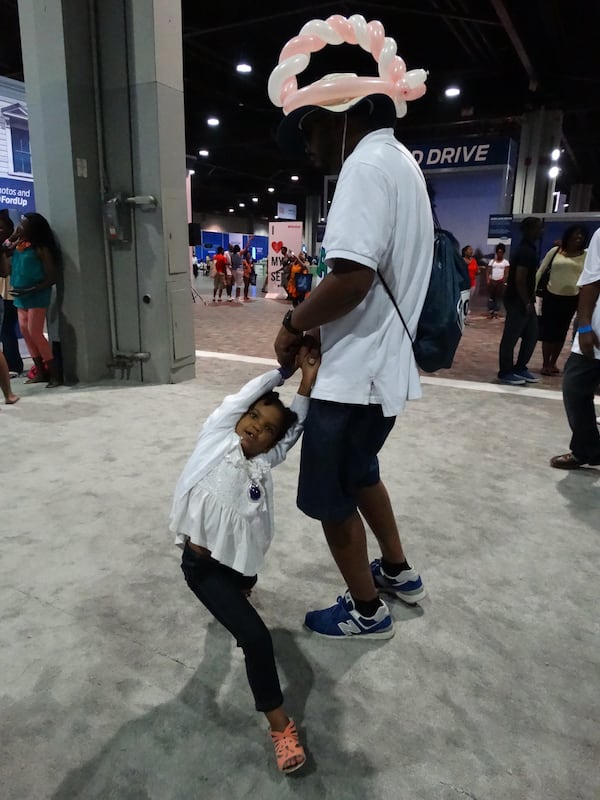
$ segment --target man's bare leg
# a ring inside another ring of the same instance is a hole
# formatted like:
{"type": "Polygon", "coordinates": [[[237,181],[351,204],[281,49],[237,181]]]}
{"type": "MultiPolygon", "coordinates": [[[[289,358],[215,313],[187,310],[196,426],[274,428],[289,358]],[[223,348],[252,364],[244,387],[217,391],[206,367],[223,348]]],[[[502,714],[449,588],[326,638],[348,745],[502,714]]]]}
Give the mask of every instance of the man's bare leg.
{"type": "Polygon", "coordinates": [[[401,564],[405,561],[405,557],[402,546],[399,533],[388,492],[384,484],[380,481],[372,486],[360,488],[357,493],[358,506],[364,518],[378,540],[384,559],[391,564],[401,564]]]}
{"type": "Polygon", "coordinates": [[[323,527],[330,550],[352,596],[355,600],[368,602],[374,600],[378,595],[370,569],[366,541],[366,533],[363,521],[359,513],[355,511],[352,515],[342,522],[323,522],[323,527]]]}

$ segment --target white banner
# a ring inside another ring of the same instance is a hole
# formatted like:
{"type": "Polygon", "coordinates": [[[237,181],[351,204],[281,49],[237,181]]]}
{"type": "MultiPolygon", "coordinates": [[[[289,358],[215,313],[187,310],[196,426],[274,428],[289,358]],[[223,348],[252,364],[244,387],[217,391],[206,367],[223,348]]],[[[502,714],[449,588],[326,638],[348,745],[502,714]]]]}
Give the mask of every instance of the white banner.
{"type": "Polygon", "coordinates": [[[287,248],[287,256],[298,254],[301,250],[303,238],[303,223],[298,221],[290,222],[269,222],[269,247],[267,264],[268,276],[267,299],[274,299],[287,296],[286,287],[282,287],[282,269],[284,257],[283,248],[287,248]]]}

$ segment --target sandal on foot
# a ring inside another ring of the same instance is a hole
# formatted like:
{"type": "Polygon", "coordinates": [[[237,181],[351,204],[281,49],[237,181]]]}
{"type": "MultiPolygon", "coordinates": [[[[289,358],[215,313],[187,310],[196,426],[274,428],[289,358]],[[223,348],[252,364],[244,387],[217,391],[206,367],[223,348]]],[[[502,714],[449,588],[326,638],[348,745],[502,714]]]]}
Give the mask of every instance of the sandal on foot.
{"type": "Polygon", "coordinates": [[[579,461],[572,453],[567,453],[553,457],[550,461],[550,466],[559,469],[569,470],[572,469],[577,469],[583,466],[584,462],[579,461]]]}
{"type": "Polygon", "coordinates": [[[290,719],[289,723],[282,732],[270,730],[270,734],[274,745],[278,769],[282,772],[286,774],[293,772],[303,766],[306,760],[305,752],[299,741],[294,719],[290,719]],[[299,763],[288,763],[295,758],[300,758],[299,763]]]}

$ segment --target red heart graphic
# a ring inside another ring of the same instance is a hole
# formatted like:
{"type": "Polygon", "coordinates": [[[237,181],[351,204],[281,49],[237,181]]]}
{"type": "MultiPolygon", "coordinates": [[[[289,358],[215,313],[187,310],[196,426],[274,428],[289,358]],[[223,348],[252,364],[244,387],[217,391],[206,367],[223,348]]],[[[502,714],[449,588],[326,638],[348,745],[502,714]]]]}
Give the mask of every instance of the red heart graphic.
{"type": "Polygon", "coordinates": [[[279,253],[283,246],[283,242],[282,241],[278,241],[278,242],[273,241],[271,244],[272,249],[277,253],[279,253]]]}

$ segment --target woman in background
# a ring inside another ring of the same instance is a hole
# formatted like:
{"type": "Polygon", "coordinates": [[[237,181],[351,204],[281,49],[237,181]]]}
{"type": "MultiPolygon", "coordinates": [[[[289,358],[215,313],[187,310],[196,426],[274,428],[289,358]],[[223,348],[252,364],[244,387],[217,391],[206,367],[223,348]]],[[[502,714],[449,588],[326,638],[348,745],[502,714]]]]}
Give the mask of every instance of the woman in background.
{"type": "Polygon", "coordinates": [[[561,373],[556,363],[563,347],[572,319],[577,310],[579,289],[577,283],[583,269],[588,238],[587,230],[582,226],[576,224],[568,227],[564,232],[559,246],[551,248],[544,257],[536,276],[536,287],[548,269],[549,271],[547,283],[542,295],[540,326],[540,338],[542,342],[543,362],[542,375],[550,376],[561,373]]]}
{"type": "Polygon", "coordinates": [[[488,303],[488,307],[490,314],[490,318],[498,318],[505,285],[508,278],[509,262],[505,257],[505,245],[500,243],[496,246],[495,257],[489,262],[487,272],[487,282],[489,299],[488,303]]]}
{"type": "MultiPolygon", "coordinates": [[[[474,257],[474,252],[472,246],[469,245],[462,248],[461,254],[467,266],[470,282],[470,291],[469,314],[471,314],[473,297],[474,297],[476,290],[476,281],[479,267],[476,260],[474,257]]],[[[469,320],[465,320],[466,324],[471,324],[469,320]]]]}
{"type": "Polygon", "coordinates": [[[35,213],[27,213],[22,218],[17,240],[9,261],[6,250],[2,253],[0,265],[0,274],[3,278],[10,274],[12,287],[11,292],[17,312],[19,325],[28,349],[36,367],[36,376],[27,380],[28,383],[47,382],[47,388],[53,388],[62,384],[62,376],[53,356],[52,347],[44,335],[44,328],[47,310],[51,300],[51,288],[56,282],[58,258],[58,248],[51,229],[46,219],[42,215],[35,213]]]}

